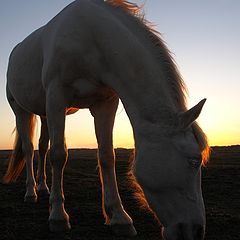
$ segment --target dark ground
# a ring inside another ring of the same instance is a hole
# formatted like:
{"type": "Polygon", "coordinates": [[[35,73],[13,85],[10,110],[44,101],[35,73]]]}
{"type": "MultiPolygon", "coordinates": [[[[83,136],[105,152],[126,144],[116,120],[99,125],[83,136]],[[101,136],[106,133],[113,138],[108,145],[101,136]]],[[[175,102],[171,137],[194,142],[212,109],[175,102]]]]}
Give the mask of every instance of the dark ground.
{"type": "MultiPolygon", "coordinates": [[[[97,168],[96,155],[96,150],[83,150],[70,150],[68,163],[65,172],[65,188],[66,208],[71,218],[72,229],[69,233],[61,235],[53,235],[48,230],[48,202],[46,199],[34,204],[27,204],[22,201],[25,193],[25,171],[16,183],[9,185],[4,185],[0,182],[0,240],[13,240],[17,239],[25,240],[32,239],[36,240],[55,239],[75,240],[79,239],[84,240],[96,240],[100,239],[113,240],[122,240],[127,238],[117,238],[112,235],[107,226],[104,226],[104,220],[101,211],[101,190],[97,168]]],[[[208,166],[203,169],[203,181],[202,185],[206,208],[207,218],[207,225],[206,240],[240,240],[240,146],[234,146],[232,147],[217,147],[213,148],[212,158],[208,166]]],[[[134,220],[134,224],[138,232],[138,236],[132,239],[141,240],[155,240],[160,239],[160,229],[150,212],[139,208],[137,202],[133,197],[132,191],[128,186],[128,181],[126,177],[127,165],[130,153],[130,150],[117,149],[117,170],[120,192],[125,207],[134,220]]],[[[6,160],[9,155],[10,151],[0,151],[0,177],[1,179],[6,169],[6,160]]],[[[48,177],[50,175],[49,166],[48,164],[48,177]]],[[[48,182],[50,186],[50,177],[48,182]]]]}

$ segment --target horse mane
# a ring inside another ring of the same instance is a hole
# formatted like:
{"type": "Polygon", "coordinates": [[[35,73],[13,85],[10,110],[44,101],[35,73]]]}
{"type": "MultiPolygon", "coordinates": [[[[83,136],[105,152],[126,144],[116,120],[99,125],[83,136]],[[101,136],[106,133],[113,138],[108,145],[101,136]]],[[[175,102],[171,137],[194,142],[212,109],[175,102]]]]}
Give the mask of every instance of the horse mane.
{"type": "MultiPolygon", "coordinates": [[[[170,89],[171,89],[174,102],[175,106],[181,111],[187,111],[186,102],[186,98],[187,88],[179,71],[174,59],[165,42],[162,38],[160,33],[154,28],[154,24],[147,20],[142,10],[142,6],[123,0],[105,0],[106,3],[116,8],[120,8],[125,12],[131,15],[135,18],[136,22],[146,33],[151,41],[156,53],[157,60],[161,60],[162,66],[161,64],[162,71],[166,78],[170,89]]],[[[206,165],[208,161],[210,153],[210,148],[208,144],[207,137],[196,122],[192,126],[193,132],[199,145],[200,149],[202,153],[202,165],[206,165]]]]}
{"type": "Polygon", "coordinates": [[[154,28],[154,24],[146,19],[143,11],[142,10],[143,6],[139,6],[136,4],[123,0],[106,0],[107,3],[116,8],[119,8],[131,15],[135,17],[136,23],[144,30],[151,41],[152,45],[153,45],[154,51],[158,60],[161,60],[162,65],[161,67],[165,76],[168,80],[167,83],[175,96],[174,97],[174,102],[177,108],[183,111],[187,111],[186,104],[186,99],[185,94],[187,91],[187,89],[171,53],[167,47],[165,41],[161,38],[161,34],[154,28]]]}

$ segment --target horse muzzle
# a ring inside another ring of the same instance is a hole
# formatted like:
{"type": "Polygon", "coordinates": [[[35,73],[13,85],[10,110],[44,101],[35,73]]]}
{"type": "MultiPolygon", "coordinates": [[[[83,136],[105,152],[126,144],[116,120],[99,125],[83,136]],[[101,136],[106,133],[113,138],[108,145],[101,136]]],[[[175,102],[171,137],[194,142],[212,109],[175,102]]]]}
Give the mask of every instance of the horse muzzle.
{"type": "Polygon", "coordinates": [[[180,223],[173,226],[170,226],[163,229],[163,239],[166,240],[203,240],[204,238],[205,229],[204,225],[200,224],[192,224],[180,223]]]}

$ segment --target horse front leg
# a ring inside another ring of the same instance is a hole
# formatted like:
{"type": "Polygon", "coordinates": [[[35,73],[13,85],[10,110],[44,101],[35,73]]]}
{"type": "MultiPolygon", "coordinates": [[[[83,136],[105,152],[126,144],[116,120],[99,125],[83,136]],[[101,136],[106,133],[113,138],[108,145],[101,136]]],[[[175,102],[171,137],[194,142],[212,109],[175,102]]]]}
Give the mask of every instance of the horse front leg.
{"type": "Polygon", "coordinates": [[[64,170],[67,160],[67,152],[64,133],[65,129],[65,107],[63,103],[62,94],[58,93],[56,87],[52,90],[54,91],[48,90],[47,97],[47,118],[50,140],[50,149],[49,153],[52,170],[52,183],[49,202],[50,206],[49,227],[51,232],[60,232],[69,230],[71,227],[69,221],[69,217],[64,207],[64,203],[63,178],[63,174],[64,170]]]}
{"type": "Polygon", "coordinates": [[[46,182],[46,157],[48,149],[49,140],[49,136],[47,123],[47,119],[43,117],[41,117],[41,133],[38,146],[39,146],[38,168],[37,173],[37,187],[38,195],[41,197],[49,196],[49,189],[46,182]]]}
{"type": "Polygon", "coordinates": [[[114,233],[119,236],[136,236],[136,231],[133,225],[133,221],[123,208],[117,185],[115,169],[115,157],[112,140],[112,133],[115,116],[118,104],[118,97],[110,101],[109,100],[97,105],[90,109],[93,116],[94,116],[95,128],[96,135],[98,143],[98,162],[100,171],[100,175],[102,186],[102,203],[103,213],[106,220],[106,224],[110,225],[111,228],[114,233]]]}

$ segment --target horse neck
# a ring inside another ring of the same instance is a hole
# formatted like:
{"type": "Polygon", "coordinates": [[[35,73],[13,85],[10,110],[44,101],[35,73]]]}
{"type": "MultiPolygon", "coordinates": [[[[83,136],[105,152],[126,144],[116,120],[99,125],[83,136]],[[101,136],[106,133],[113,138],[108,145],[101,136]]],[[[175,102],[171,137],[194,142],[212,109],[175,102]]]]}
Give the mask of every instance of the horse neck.
{"type": "Polygon", "coordinates": [[[166,124],[169,120],[177,111],[172,95],[164,75],[159,69],[155,68],[153,63],[151,66],[146,66],[140,72],[136,73],[131,77],[127,74],[128,70],[124,71],[124,76],[118,81],[114,80],[115,84],[115,88],[125,108],[133,128],[134,136],[136,136],[146,128],[150,125],[156,124],[159,126],[166,126],[166,124]]]}

